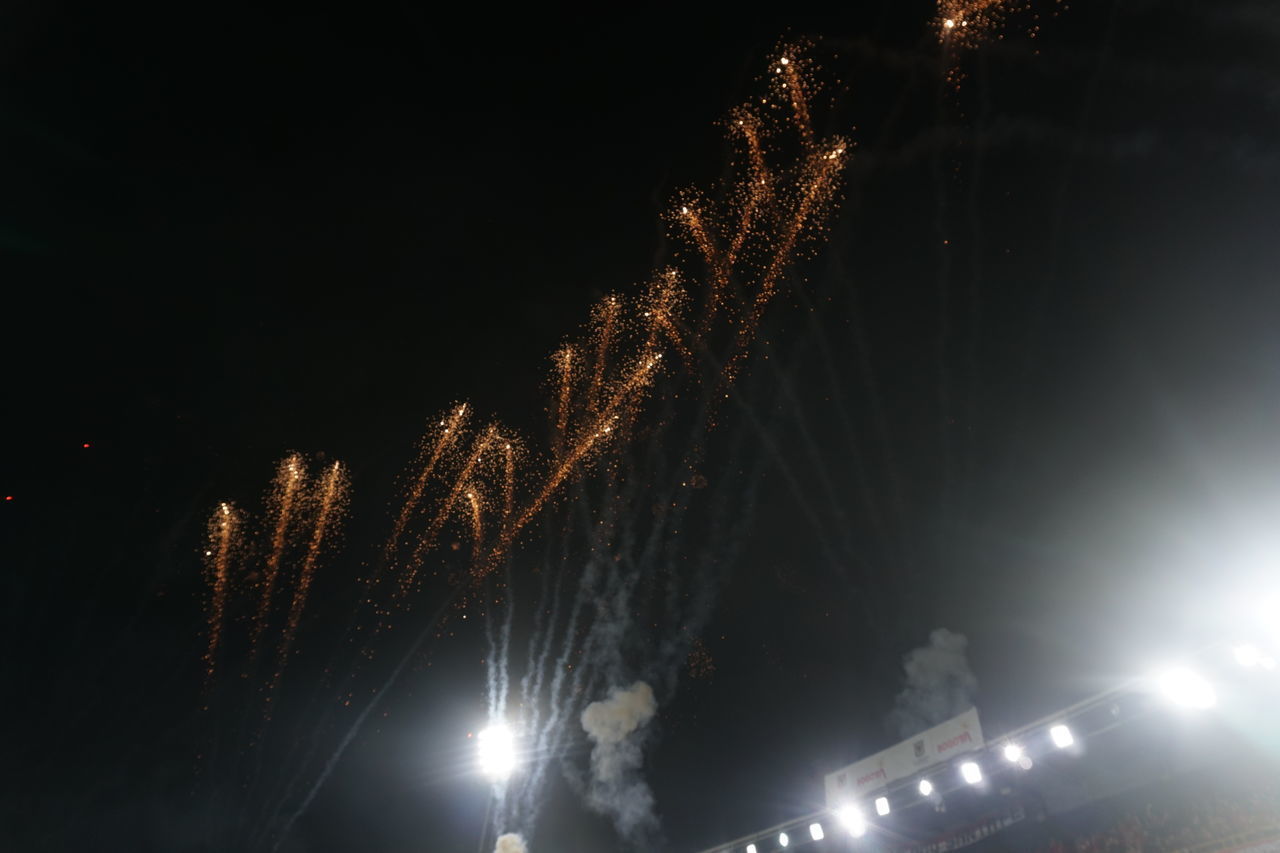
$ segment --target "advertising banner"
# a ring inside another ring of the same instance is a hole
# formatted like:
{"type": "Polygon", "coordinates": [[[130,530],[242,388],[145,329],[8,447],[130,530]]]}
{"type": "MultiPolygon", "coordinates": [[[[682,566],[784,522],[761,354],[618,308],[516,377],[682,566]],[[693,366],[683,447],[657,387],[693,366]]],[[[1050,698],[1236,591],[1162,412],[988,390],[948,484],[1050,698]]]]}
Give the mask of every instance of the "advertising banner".
{"type": "Polygon", "coordinates": [[[865,800],[868,795],[898,780],[909,777],[937,764],[946,762],[956,756],[983,748],[984,741],[976,709],[971,709],[956,717],[876,754],[829,774],[825,778],[827,805],[834,809],[847,802],[865,800]]]}

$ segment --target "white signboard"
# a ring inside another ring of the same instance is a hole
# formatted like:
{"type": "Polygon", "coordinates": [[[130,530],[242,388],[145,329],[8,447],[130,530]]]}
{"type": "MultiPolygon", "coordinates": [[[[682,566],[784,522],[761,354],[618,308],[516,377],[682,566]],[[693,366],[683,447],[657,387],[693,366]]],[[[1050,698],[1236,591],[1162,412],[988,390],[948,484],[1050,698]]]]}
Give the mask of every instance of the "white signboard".
{"type": "Polygon", "coordinates": [[[833,810],[848,802],[865,799],[867,795],[898,780],[909,777],[937,764],[945,762],[956,756],[983,748],[984,743],[977,711],[972,709],[964,713],[881,752],[827,775],[825,781],[827,804],[833,810]]]}

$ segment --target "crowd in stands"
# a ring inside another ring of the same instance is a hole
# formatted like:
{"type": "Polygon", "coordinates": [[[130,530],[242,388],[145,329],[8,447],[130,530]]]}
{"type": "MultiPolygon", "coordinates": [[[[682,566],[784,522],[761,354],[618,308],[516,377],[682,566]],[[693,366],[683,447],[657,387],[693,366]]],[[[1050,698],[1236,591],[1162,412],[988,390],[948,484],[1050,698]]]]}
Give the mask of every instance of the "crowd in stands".
{"type": "Polygon", "coordinates": [[[1275,851],[1280,851],[1280,781],[1267,777],[1240,778],[1227,785],[1184,776],[1105,797],[1064,813],[1048,814],[1030,790],[1014,796],[1002,807],[964,825],[923,842],[890,844],[879,848],[894,853],[945,853],[962,850],[966,853],[1180,853],[1263,853],[1273,850],[1263,842],[1276,841],[1275,851]]]}
{"type": "Polygon", "coordinates": [[[1205,793],[1159,802],[1149,801],[1139,808],[1113,818],[1109,823],[1096,829],[1057,837],[1039,848],[1039,853],[1163,853],[1167,851],[1216,851],[1280,834],[1280,789],[1272,782],[1251,790],[1205,793]]]}

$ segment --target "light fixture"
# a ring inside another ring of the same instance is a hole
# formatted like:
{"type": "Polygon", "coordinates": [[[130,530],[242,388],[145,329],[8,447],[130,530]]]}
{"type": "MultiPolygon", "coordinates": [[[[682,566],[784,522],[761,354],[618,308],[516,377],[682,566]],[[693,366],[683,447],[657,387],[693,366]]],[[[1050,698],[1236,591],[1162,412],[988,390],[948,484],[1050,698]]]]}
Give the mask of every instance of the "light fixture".
{"type": "Polygon", "coordinates": [[[965,762],[960,766],[960,770],[963,780],[969,784],[976,784],[982,781],[983,776],[980,766],[975,762],[965,762]]]}
{"type": "Polygon", "coordinates": [[[1184,667],[1172,667],[1159,673],[1155,678],[1162,693],[1176,705],[1199,710],[1211,708],[1217,703],[1216,693],[1208,682],[1196,673],[1184,667]]]}
{"type": "Polygon", "coordinates": [[[886,796],[882,796],[875,799],[875,808],[878,815],[885,816],[890,813],[890,804],[886,796]]]}
{"type": "Polygon", "coordinates": [[[514,737],[508,726],[498,724],[485,729],[479,733],[477,740],[480,768],[483,774],[492,781],[502,781],[508,778],[515,768],[516,760],[514,737]]]}
{"type": "Polygon", "coordinates": [[[853,837],[860,837],[865,834],[867,827],[864,817],[856,806],[850,805],[845,805],[838,811],[837,816],[840,823],[853,837]]]}
{"type": "Polygon", "coordinates": [[[790,840],[788,834],[784,831],[779,834],[778,841],[780,846],[784,848],[789,847],[790,840]]]}
{"type": "Polygon", "coordinates": [[[758,853],[756,845],[753,843],[747,845],[745,853],[758,853]]]}
{"type": "Polygon", "coordinates": [[[919,783],[918,787],[919,793],[923,796],[927,797],[932,794],[934,789],[932,783],[927,779],[922,779],[919,783]]]}
{"type": "Polygon", "coordinates": [[[1003,749],[1003,755],[1006,760],[1012,763],[1019,763],[1024,755],[1024,751],[1021,746],[1015,743],[1007,743],[1003,749]]]}
{"type": "Polygon", "coordinates": [[[1064,749],[1074,744],[1074,737],[1069,727],[1064,724],[1057,724],[1050,728],[1050,737],[1057,748],[1064,749]]]}
{"type": "Polygon", "coordinates": [[[825,836],[822,824],[815,822],[809,825],[809,832],[812,840],[817,841],[823,840],[825,836]]]}

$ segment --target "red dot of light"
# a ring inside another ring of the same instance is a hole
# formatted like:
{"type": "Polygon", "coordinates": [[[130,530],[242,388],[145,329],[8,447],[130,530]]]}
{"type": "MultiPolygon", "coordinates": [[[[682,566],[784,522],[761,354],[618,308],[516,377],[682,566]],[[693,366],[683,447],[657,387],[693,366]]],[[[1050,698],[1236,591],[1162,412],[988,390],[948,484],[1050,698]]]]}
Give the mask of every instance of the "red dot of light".
{"type": "Polygon", "coordinates": [[[90,447],[90,443],[86,442],[81,446],[86,449],[90,447]]]}
{"type": "Polygon", "coordinates": [[[6,501],[11,501],[15,498],[11,495],[7,495],[5,498],[6,501]]]}

